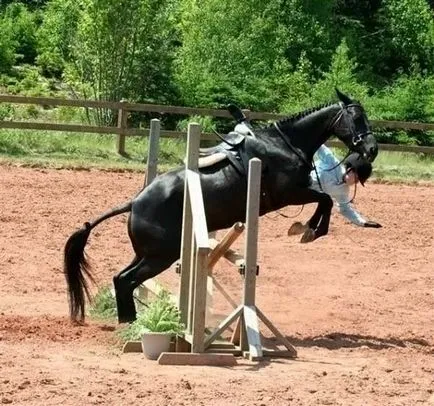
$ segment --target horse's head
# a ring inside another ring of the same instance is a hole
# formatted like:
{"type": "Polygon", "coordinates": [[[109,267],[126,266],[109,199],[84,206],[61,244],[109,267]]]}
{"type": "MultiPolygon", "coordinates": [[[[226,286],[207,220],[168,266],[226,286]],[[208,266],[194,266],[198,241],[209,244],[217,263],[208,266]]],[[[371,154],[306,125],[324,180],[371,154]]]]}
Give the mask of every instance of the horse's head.
{"type": "Polygon", "coordinates": [[[364,158],[371,162],[373,162],[378,153],[378,144],[370,128],[369,122],[365,112],[362,106],[336,89],[337,95],[341,102],[341,112],[337,117],[332,126],[332,130],[338,137],[351,151],[359,153],[364,158]]]}

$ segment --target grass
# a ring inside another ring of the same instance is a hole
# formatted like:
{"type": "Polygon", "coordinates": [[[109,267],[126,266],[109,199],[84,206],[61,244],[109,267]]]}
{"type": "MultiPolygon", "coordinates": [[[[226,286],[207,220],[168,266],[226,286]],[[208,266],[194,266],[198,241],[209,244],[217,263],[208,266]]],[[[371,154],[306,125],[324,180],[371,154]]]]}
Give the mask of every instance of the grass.
{"type": "Polygon", "coordinates": [[[374,176],[376,180],[383,181],[399,182],[403,181],[408,182],[422,182],[420,181],[434,182],[434,156],[430,155],[386,151],[381,153],[374,164],[374,176]]]}
{"type": "MultiPolygon", "coordinates": [[[[373,164],[373,171],[372,180],[379,182],[411,183],[424,182],[434,182],[434,155],[409,153],[405,152],[381,151],[373,164]]],[[[343,157],[343,151],[337,150],[336,156],[343,157]]]]}
{"type": "MultiPolygon", "coordinates": [[[[143,171],[148,153],[148,138],[136,137],[126,137],[126,156],[120,156],[116,151],[116,137],[112,135],[82,134],[61,132],[43,131],[0,130],[0,161],[28,166],[58,168],[96,168],[116,170],[143,171]]],[[[160,142],[159,164],[160,170],[164,171],[174,166],[181,165],[185,154],[185,141],[179,140],[162,138],[160,142]]]]}
{"type": "MultiPolygon", "coordinates": [[[[116,137],[111,135],[84,134],[44,131],[0,130],[0,162],[32,167],[89,169],[96,168],[104,170],[127,171],[138,171],[143,172],[148,151],[148,139],[139,137],[126,137],[126,146],[127,156],[120,156],[116,151],[116,137]]],[[[374,164],[374,173],[373,178],[378,181],[403,182],[434,182],[434,156],[419,154],[384,151],[380,153],[374,164]]],[[[169,169],[182,164],[185,153],[185,141],[163,138],[160,140],[159,171],[163,172],[169,169]]],[[[338,150],[337,155],[342,156],[343,151],[338,150]]]]}

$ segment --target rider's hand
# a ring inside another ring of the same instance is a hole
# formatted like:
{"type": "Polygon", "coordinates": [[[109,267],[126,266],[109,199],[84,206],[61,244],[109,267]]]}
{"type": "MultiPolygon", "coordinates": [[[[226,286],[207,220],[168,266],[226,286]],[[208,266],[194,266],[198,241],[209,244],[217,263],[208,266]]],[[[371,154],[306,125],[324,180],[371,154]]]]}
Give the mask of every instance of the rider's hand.
{"type": "Polygon", "coordinates": [[[371,228],[381,228],[382,226],[382,225],[376,222],[372,221],[367,221],[366,223],[365,221],[364,227],[371,228]]]}

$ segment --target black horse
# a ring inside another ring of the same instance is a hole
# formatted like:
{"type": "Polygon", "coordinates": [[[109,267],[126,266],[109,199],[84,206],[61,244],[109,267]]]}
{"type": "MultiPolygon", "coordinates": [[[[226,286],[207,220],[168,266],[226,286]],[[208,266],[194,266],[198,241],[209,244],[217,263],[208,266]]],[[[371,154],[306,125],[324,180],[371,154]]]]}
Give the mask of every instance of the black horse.
{"type": "MultiPolygon", "coordinates": [[[[280,120],[265,128],[255,130],[255,136],[238,140],[232,149],[224,145],[216,148],[227,153],[229,158],[201,170],[201,180],[207,224],[210,232],[232,226],[236,222],[246,220],[247,163],[250,158],[257,157],[263,161],[260,215],[291,205],[318,203],[316,210],[309,222],[310,230],[303,236],[305,243],[327,234],[333,202],[329,195],[314,190],[309,187],[309,174],[312,168],[311,164],[315,151],[334,133],[349,149],[373,161],[378,153],[377,142],[370,130],[368,121],[362,106],[338,91],[340,102],[323,106],[280,120]]],[[[130,201],[104,214],[74,233],[67,241],[64,254],[64,270],[68,287],[71,319],[83,321],[85,313],[85,295],[89,296],[87,278],[92,279],[84,251],[91,230],[104,220],[129,211],[128,231],[135,254],[134,261],[113,278],[116,297],[119,322],[129,322],[135,320],[136,314],[132,291],[141,283],[161,273],[179,258],[181,237],[185,172],[184,168],[179,168],[158,177],[130,201]]]]}

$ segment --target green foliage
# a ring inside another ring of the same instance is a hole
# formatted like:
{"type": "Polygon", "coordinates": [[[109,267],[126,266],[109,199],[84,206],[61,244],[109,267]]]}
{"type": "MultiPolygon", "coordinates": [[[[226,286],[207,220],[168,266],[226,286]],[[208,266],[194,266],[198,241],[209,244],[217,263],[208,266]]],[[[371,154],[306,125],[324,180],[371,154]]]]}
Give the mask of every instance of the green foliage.
{"type": "Polygon", "coordinates": [[[65,66],[65,62],[73,59],[72,49],[77,33],[78,23],[81,17],[81,2],[74,0],[51,0],[47,5],[43,17],[43,21],[37,35],[38,47],[38,53],[37,62],[45,75],[50,76],[61,77],[65,66]]]}
{"type": "Polygon", "coordinates": [[[2,0],[0,4],[0,12],[3,6],[5,8],[10,4],[15,2],[19,2],[25,5],[30,9],[35,9],[42,8],[47,1],[50,1],[48,0],[2,0]]]}
{"type": "MultiPolygon", "coordinates": [[[[333,99],[335,86],[364,103],[371,118],[405,120],[434,121],[434,21],[432,4],[425,0],[273,0],[267,2],[252,0],[237,2],[225,0],[162,0],[3,0],[0,5],[0,92],[36,96],[50,96],[132,101],[197,106],[224,107],[231,101],[255,111],[268,111],[292,113],[333,99]]],[[[24,106],[0,107],[0,118],[79,122],[87,121],[93,124],[116,124],[116,111],[96,109],[87,114],[68,108],[44,108],[24,106]]],[[[380,139],[395,142],[433,144],[430,133],[379,132],[380,139]]],[[[162,154],[164,163],[177,161],[184,144],[173,141],[162,154]]],[[[186,129],[187,121],[175,116],[164,116],[164,128],[186,129]]],[[[204,131],[226,128],[223,120],[200,118],[204,131]]],[[[148,120],[151,116],[136,112],[129,116],[129,125],[134,126],[148,120]]],[[[89,151],[88,147],[74,145],[73,151],[89,151]]],[[[103,147],[98,156],[110,156],[111,152],[103,147]]],[[[136,140],[132,142],[133,148],[140,142],[136,140]]]]}
{"type": "Polygon", "coordinates": [[[38,67],[31,65],[22,65],[16,66],[11,70],[11,76],[4,76],[1,84],[5,89],[5,93],[16,94],[39,97],[56,95],[59,96],[59,92],[54,92],[54,86],[50,79],[45,78],[41,75],[38,67]]]}
{"type": "MultiPolygon", "coordinates": [[[[434,76],[429,76],[423,75],[414,68],[412,75],[407,75],[403,74],[391,85],[378,92],[375,96],[368,99],[366,105],[371,119],[398,120],[407,121],[434,122],[434,76]]],[[[434,138],[432,133],[414,130],[406,132],[402,131],[389,131],[377,131],[376,135],[379,142],[387,143],[406,144],[434,145],[434,138]]]]}
{"type": "Polygon", "coordinates": [[[281,110],[287,112],[296,112],[315,105],[329,102],[336,98],[335,88],[338,88],[362,102],[367,99],[368,88],[365,84],[360,83],[355,72],[358,65],[354,58],[350,58],[350,50],[344,38],[341,43],[337,48],[332,58],[329,70],[322,74],[322,78],[315,83],[309,82],[311,67],[310,62],[302,57],[296,71],[292,74],[288,75],[287,88],[286,92],[288,96],[281,106],[281,110]]]}
{"type": "Polygon", "coordinates": [[[14,109],[12,105],[7,103],[3,103],[5,104],[0,104],[0,121],[4,120],[8,120],[12,118],[14,114],[14,109]]]}
{"type": "Polygon", "coordinates": [[[176,129],[179,131],[187,131],[188,129],[188,124],[191,123],[197,123],[201,125],[201,131],[206,132],[212,132],[215,127],[215,122],[213,118],[208,116],[192,116],[185,119],[178,121],[176,129]]]}
{"type": "MultiPolygon", "coordinates": [[[[56,0],[59,7],[54,9],[44,27],[44,41],[51,38],[58,47],[56,52],[51,54],[47,51],[44,58],[38,60],[45,65],[47,70],[59,65],[62,60],[64,64],[64,77],[76,94],[98,100],[116,100],[127,99],[131,101],[146,100],[153,102],[162,102],[173,99],[174,93],[170,80],[172,55],[170,13],[171,0],[160,1],[152,0],[131,0],[127,1],[109,0],[84,0],[79,3],[67,0],[68,7],[60,0],[56,0]],[[67,30],[59,31],[58,27],[62,25],[66,12],[67,30]]],[[[96,123],[105,125],[114,123],[115,118],[110,111],[98,112],[94,118],[96,123]]]]}
{"type": "Polygon", "coordinates": [[[92,301],[89,311],[90,316],[96,319],[108,320],[117,319],[117,313],[116,300],[109,286],[99,289],[92,301]]]}
{"type": "Polygon", "coordinates": [[[269,86],[271,81],[278,82],[280,77],[289,71],[290,65],[284,56],[288,46],[288,30],[285,24],[279,23],[279,5],[275,2],[266,3],[253,0],[239,3],[217,0],[213,0],[200,4],[194,0],[185,0],[182,7],[179,28],[182,38],[182,46],[179,50],[175,64],[176,78],[185,102],[190,105],[220,106],[234,101],[246,107],[258,109],[275,109],[276,105],[272,98],[275,85],[269,86]]]}
{"type": "Polygon", "coordinates": [[[426,0],[384,0],[384,7],[382,11],[384,24],[388,35],[390,53],[390,57],[396,67],[401,67],[407,69],[415,62],[432,73],[434,72],[434,14],[426,0]]]}
{"type": "Polygon", "coordinates": [[[166,291],[163,290],[154,301],[151,301],[147,307],[143,311],[138,313],[136,320],[120,332],[121,337],[125,340],[137,340],[141,339],[142,334],[146,332],[163,332],[173,334],[182,334],[185,328],[182,322],[181,324],[179,311],[173,304],[170,299],[170,294],[166,291]]]}
{"type": "Polygon", "coordinates": [[[403,74],[391,85],[378,92],[368,103],[371,118],[380,118],[388,120],[419,121],[429,121],[433,111],[434,103],[434,76],[429,76],[423,75],[415,69],[411,75],[403,74]]]}
{"type": "Polygon", "coordinates": [[[3,17],[5,16],[0,13],[0,73],[9,73],[12,67],[15,62],[16,58],[15,52],[16,42],[13,36],[12,26],[13,24],[11,19],[3,17]]]}
{"type": "Polygon", "coordinates": [[[36,18],[36,14],[30,12],[24,4],[18,3],[12,3],[5,9],[4,19],[10,21],[9,29],[11,30],[11,37],[15,44],[15,49],[14,49],[17,58],[20,63],[33,64],[37,55],[36,48],[36,33],[37,29],[36,18]]]}
{"type": "Polygon", "coordinates": [[[335,86],[341,89],[346,93],[351,95],[358,100],[362,102],[366,99],[368,91],[367,86],[359,82],[355,73],[357,66],[355,59],[350,57],[350,51],[344,38],[333,56],[329,72],[325,72],[323,79],[316,83],[313,90],[313,100],[315,100],[316,104],[327,102],[335,98],[335,86]]]}

